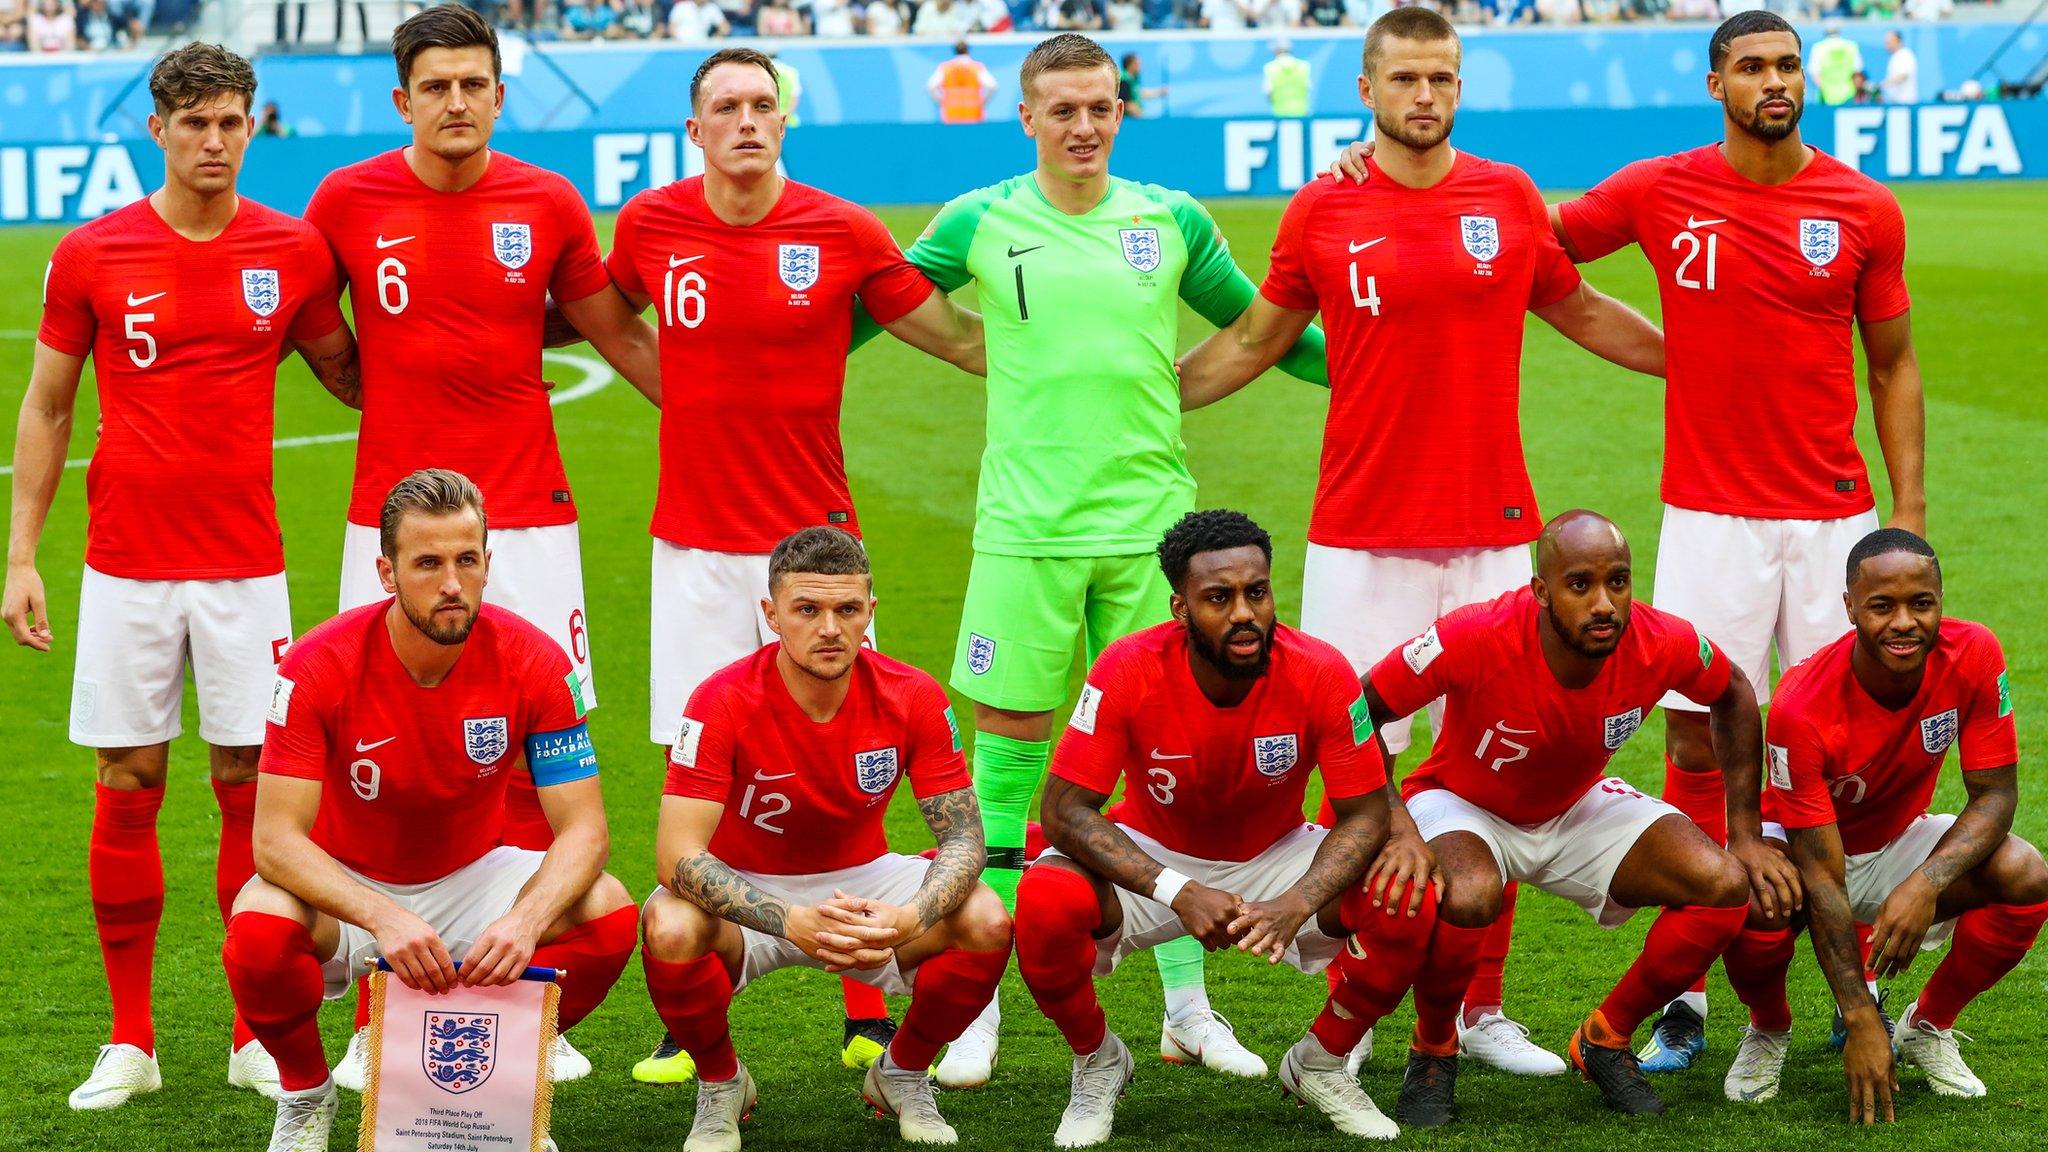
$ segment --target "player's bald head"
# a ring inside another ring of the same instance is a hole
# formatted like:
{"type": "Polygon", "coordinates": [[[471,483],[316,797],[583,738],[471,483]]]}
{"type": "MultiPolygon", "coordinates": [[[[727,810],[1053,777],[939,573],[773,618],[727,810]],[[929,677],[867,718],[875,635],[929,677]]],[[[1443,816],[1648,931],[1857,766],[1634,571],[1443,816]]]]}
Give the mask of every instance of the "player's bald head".
{"type": "Polygon", "coordinates": [[[1546,523],[1537,541],[1537,575],[1546,580],[1554,580],[1575,568],[1601,567],[1616,560],[1627,563],[1632,559],[1628,542],[1618,526],[1601,514],[1585,509],[1574,509],[1558,515],[1546,523]]]}

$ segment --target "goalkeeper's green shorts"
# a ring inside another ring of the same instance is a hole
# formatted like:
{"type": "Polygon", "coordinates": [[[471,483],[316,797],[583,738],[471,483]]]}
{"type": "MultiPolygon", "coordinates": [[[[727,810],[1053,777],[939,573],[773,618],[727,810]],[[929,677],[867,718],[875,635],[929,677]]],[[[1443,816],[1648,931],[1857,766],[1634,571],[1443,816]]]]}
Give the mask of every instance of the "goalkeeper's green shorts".
{"type": "Polygon", "coordinates": [[[1025,557],[976,552],[972,561],[951,680],[952,687],[978,703],[1010,711],[1033,712],[1057,710],[1065,701],[1077,641],[1084,641],[1089,665],[1111,641],[1171,618],[1170,591],[1155,555],[1148,553],[1101,557],[1025,557]]]}

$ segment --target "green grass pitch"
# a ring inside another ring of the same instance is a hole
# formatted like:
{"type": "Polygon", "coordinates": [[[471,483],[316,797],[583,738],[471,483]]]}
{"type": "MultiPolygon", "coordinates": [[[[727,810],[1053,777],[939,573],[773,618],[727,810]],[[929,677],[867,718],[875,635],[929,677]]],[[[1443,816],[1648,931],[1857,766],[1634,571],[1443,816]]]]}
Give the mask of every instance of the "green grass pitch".
{"type": "MultiPolygon", "coordinates": [[[[40,554],[58,629],[55,653],[0,653],[0,861],[0,1023],[0,1149],[213,1149],[261,1147],[272,1105],[224,1085],[229,1016],[211,874],[218,820],[191,711],[175,749],[161,838],[170,894],[157,955],[156,1012],[166,1089],[109,1114],[71,1114],[63,1103],[105,1038],[107,1008],[84,878],[92,756],[65,739],[84,513],[83,472],[67,472],[40,554]]],[[[2023,835],[2048,838],[2039,714],[2048,704],[2048,620],[2032,590],[2044,557],[2038,525],[2048,421],[2038,398],[2048,333],[2048,199],[2041,184],[1902,186],[1919,351],[1927,382],[1929,523],[1949,577],[1949,611],[1992,624],[2004,639],[2023,727],[2023,835]]],[[[2048,1143],[2048,1065],[2039,1060],[2047,960],[2038,953],[1965,1015],[1966,1055],[1992,1091],[1985,1101],[1939,1101],[1907,1071],[1896,1132],[1851,1134],[1837,1060],[1825,1048],[1828,994],[1803,946],[1792,993],[1799,1022],[1781,1099],[1754,1109],[1723,1103],[1720,1084],[1739,1034],[1737,1003],[1716,973],[1708,1055],[1693,1072],[1657,1080],[1672,1112],[1648,1124],[1615,1119],[1576,1077],[1532,1082],[1469,1067],[1459,1087],[1461,1122],[1439,1135],[1404,1135],[1404,1143],[1449,1149],[1786,1147],[1831,1142],[1889,1150],[2048,1143]]],[[[844,424],[849,470],[877,565],[884,647],[943,677],[949,667],[967,562],[984,401],[976,381],[885,338],[852,358],[844,424]]],[[[582,510],[585,574],[601,708],[592,715],[614,832],[613,871],[641,894],[649,890],[662,754],[645,741],[649,520],[656,470],[656,413],[618,382],[557,409],[560,438],[582,510]]],[[[1529,463],[1545,511],[1586,504],[1615,517],[1632,537],[1646,585],[1657,537],[1660,387],[1596,361],[1531,320],[1522,408],[1529,463]]],[[[838,1067],[839,1007],[834,979],[795,971],[751,987],[734,1006],[735,1038],[761,1084],[762,1108],[745,1133],[749,1148],[851,1150],[895,1147],[893,1126],[863,1117],[856,1075],[838,1067]]],[[[1325,398],[1317,389],[1277,376],[1186,422],[1201,505],[1245,508],[1273,531],[1283,619],[1294,619],[1325,398]]],[[[1274,1086],[1164,1065],[1152,1058],[1161,1002],[1153,966],[1140,959],[1103,986],[1111,1023],[1140,1055],[1140,1076],[1119,1111],[1114,1148],[1329,1148],[1340,1140],[1316,1114],[1283,1104],[1274,1086]]],[[[575,1034],[597,1072],[558,1091],[555,1130],[565,1150],[681,1147],[694,1091],[634,1086],[626,1072],[660,1034],[635,963],[605,1006],[575,1034]]],[[[1532,892],[1524,901],[1507,980],[1511,1012],[1554,1050],[1634,956],[1649,917],[1607,934],[1560,901],[1532,892]]],[[[1008,1022],[1001,1066],[990,1088],[941,1099],[968,1148],[1046,1148],[1066,1098],[1068,1055],[1013,974],[1003,991],[1008,1022]]],[[[276,476],[299,630],[323,620],[333,608],[352,443],[280,449],[276,476]]],[[[1233,955],[1211,959],[1210,994],[1248,1044],[1274,1062],[1312,1018],[1324,982],[1233,955]]],[[[28,375],[42,266],[56,231],[0,231],[0,407],[15,412],[28,375]]],[[[280,373],[278,437],[344,432],[355,425],[295,360],[280,373]]],[[[1260,274],[1280,211],[1277,202],[1220,203],[1215,214],[1249,272],[1260,274]]],[[[1590,268],[1593,283],[1657,314],[1652,274],[1632,250],[1590,268]]],[[[1384,1025],[1365,1086],[1391,1110],[1410,1013],[1406,1007],[1384,1025]]],[[[1615,758],[1618,771],[1646,789],[1661,784],[1661,726],[1654,723],[1615,758]]],[[[929,841],[905,796],[890,814],[899,846],[929,841]]],[[[85,388],[71,455],[89,453],[95,410],[85,388]]],[[[324,1014],[330,1055],[338,1057],[350,1022],[344,1005],[324,1014]]],[[[905,208],[883,216],[906,242],[929,213],[905,208]]],[[[346,1096],[333,1147],[351,1147],[358,1107],[346,1096]]],[[[1930,956],[1898,983],[1895,1005],[1925,979],[1930,956]]],[[[1771,318],[1757,316],[1749,339],[1772,340],[1771,318]]],[[[1181,338],[1191,345],[1207,328],[1189,314],[1181,338]]],[[[1962,792],[1951,778],[1937,800],[1953,810],[1962,792]]],[[[1862,440],[1882,486],[1866,415],[1862,440]]],[[[550,373],[573,384],[573,364],[550,373]]]]}

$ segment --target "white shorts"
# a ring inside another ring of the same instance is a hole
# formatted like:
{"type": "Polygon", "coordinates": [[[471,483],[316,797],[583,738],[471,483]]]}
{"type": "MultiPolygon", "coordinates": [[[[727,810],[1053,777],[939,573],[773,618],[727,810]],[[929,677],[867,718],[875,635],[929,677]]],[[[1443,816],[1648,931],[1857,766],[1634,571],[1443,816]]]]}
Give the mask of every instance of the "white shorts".
{"type": "MultiPolygon", "coordinates": [[[[1728,516],[1666,505],[1655,571],[1654,606],[1687,620],[1722,649],[1754,686],[1760,706],[1769,700],[1771,653],[1774,642],[1780,674],[1849,630],[1843,599],[1847,556],[1859,539],[1880,527],[1875,511],[1829,520],[1765,519],[1728,516]]],[[[1675,692],[1667,694],[1660,705],[1668,709],[1698,712],[1708,709],[1675,692]]]]}
{"type": "MultiPolygon", "coordinates": [[[[1441,616],[1466,605],[1487,601],[1528,583],[1532,570],[1527,546],[1481,549],[1362,550],[1327,547],[1311,542],[1306,547],[1300,628],[1340,649],[1360,677],[1396,647],[1427,629],[1441,616]]],[[[1403,717],[1379,729],[1390,753],[1398,755],[1411,745],[1411,717],[1403,717]]],[[[1432,730],[1441,728],[1441,701],[1430,704],[1432,730]]]]}
{"type": "MultiPolygon", "coordinates": [[[[767,597],[769,555],[724,553],[686,548],[655,538],[652,548],[650,618],[650,741],[664,745],[673,744],[690,694],[715,672],[775,641],[759,603],[767,597]]],[[[873,648],[874,626],[871,618],[866,644],[873,648]]]]}
{"type": "MultiPolygon", "coordinates": [[[[1920,815],[1891,842],[1875,851],[1845,857],[1845,885],[1851,909],[1858,924],[1874,923],[1887,897],[1930,857],[1956,818],[1953,814],[1930,813],[1920,815]]],[[[1946,943],[1952,935],[1956,924],[1953,918],[1933,924],[1922,942],[1922,951],[1936,950],[1946,943]]],[[[1766,821],[1762,834],[1767,838],[1787,842],[1788,836],[1782,825],[1766,821]]]]}
{"type": "MultiPolygon", "coordinates": [[[[540,867],[546,853],[500,845],[441,879],[413,885],[387,884],[343,868],[352,879],[387,896],[431,926],[457,962],[484,931],[512,908],[522,890],[540,867]]],[[[365,928],[342,921],[336,951],[323,965],[325,999],[342,997],[354,979],[367,973],[377,954],[375,935],[365,928]]]]}
{"type": "MultiPolygon", "coordinates": [[[[1305,874],[1329,829],[1308,824],[1291,832],[1248,861],[1212,861],[1172,851],[1139,830],[1117,825],[1138,847],[1158,863],[1204,885],[1230,891],[1249,901],[1272,900],[1287,891],[1305,874]]],[[[1188,935],[1179,917],[1168,905],[1114,886],[1123,921],[1116,934],[1097,940],[1096,977],[1108,976],[1126,957],[1188,935]]],[[[1285,962],[1310,974],[1325,969],[1344,946],[1346,938],[1324,935],[1314,914],[1303,925],[1285,954],[1285,962]]],[[[1064,856],[1055,849],[1048,849],[1039,860],[1064,856]]]]}
{"type": "MultiPolygon", "coordinates": [[[[487,537],[491,561],[484,601],[519,615],[557,640],[583,684],[586,707],[596,708],[577,523],[523,528],[490,529],[487,537]]],[[[377,574],[376,558],[382,553],[378,527],[346,523],[340,584],[340,611],[344,611],[389,598],[377,574]]]]}
{"type": "MultiPolygon", "coordinates": [[[[891,853],[854,867],[819,874],[779,875],[739,872],[751,883],[794,904],[815,905],[831,897],[836,890],[898,906],[909,905],[921,885],[932,862],[921,857],[891,853]]],[[[743,955],[741,971],[733,983],[735,992],[760,976],[791,966],[822,968],[822,963],[786,939],[742,927],[743,955]]],[[[907,995],[913,988],[893,957],[882,969],[848,971],[843,975],[875,987],[888,994],[907,995]]]]}
{"type": "Polygon", "coordinates": [[[1563,814],[1531,827],[1513,824],[1443,788],[1426,790],[1406,803],[1425,842],[1456,830],[1474,834],[1487,844],[1501,870],[1503,881],[1527,882],[1576,904],[1604,928],[1615,928],[1628,920],[1637,909],[1616,903],[1610,895],[1614,875],[1641,835],[1662,817],[1682,814],[1664,801],[1641,793],[1620,778],[1608,777],[1595,784],[1563,814]]]}
{"type": "Polygon", "coordinates": [[[269,699],[278,663],[292,640],[292,622],[285,574],[230,580],[138,580],[106,575],[87,567],[80,586],[77,649],[69,724],[70,740],[91,748],[125,748],[160,744],[180,735],[184,671],[189,658],[197,690],[202,740],[217,746],[257,746],[263,742],[269,699]]]}

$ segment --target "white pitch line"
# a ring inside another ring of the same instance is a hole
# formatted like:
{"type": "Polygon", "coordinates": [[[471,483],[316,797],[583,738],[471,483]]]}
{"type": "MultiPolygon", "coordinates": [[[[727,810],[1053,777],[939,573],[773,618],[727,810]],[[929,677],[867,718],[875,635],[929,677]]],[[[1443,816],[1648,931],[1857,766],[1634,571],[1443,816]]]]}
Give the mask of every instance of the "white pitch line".
{"type": "MultiPolygon", "coordinates": [[[[551,392],[549,402],[552,407],[590,396],[608,386],[615,377],[603,362],[584,355],[555,349],[543,351],[543,358],[552,364],[577,370],[582,375],[574,383],[551,392]]],[[[276,439],[272,441],[273,450],[351,442],[359,438],[356,430],[276,439]]],[[[90,458],[65,460],[65,469],[84,468],[90,463],[90,458]]],[[[0,466],[0,476],[11,476],[15,470],[10,466],[0,466]]],[[[0,338],[15,337],[18,330],[0,330],[0,338]]]]}

